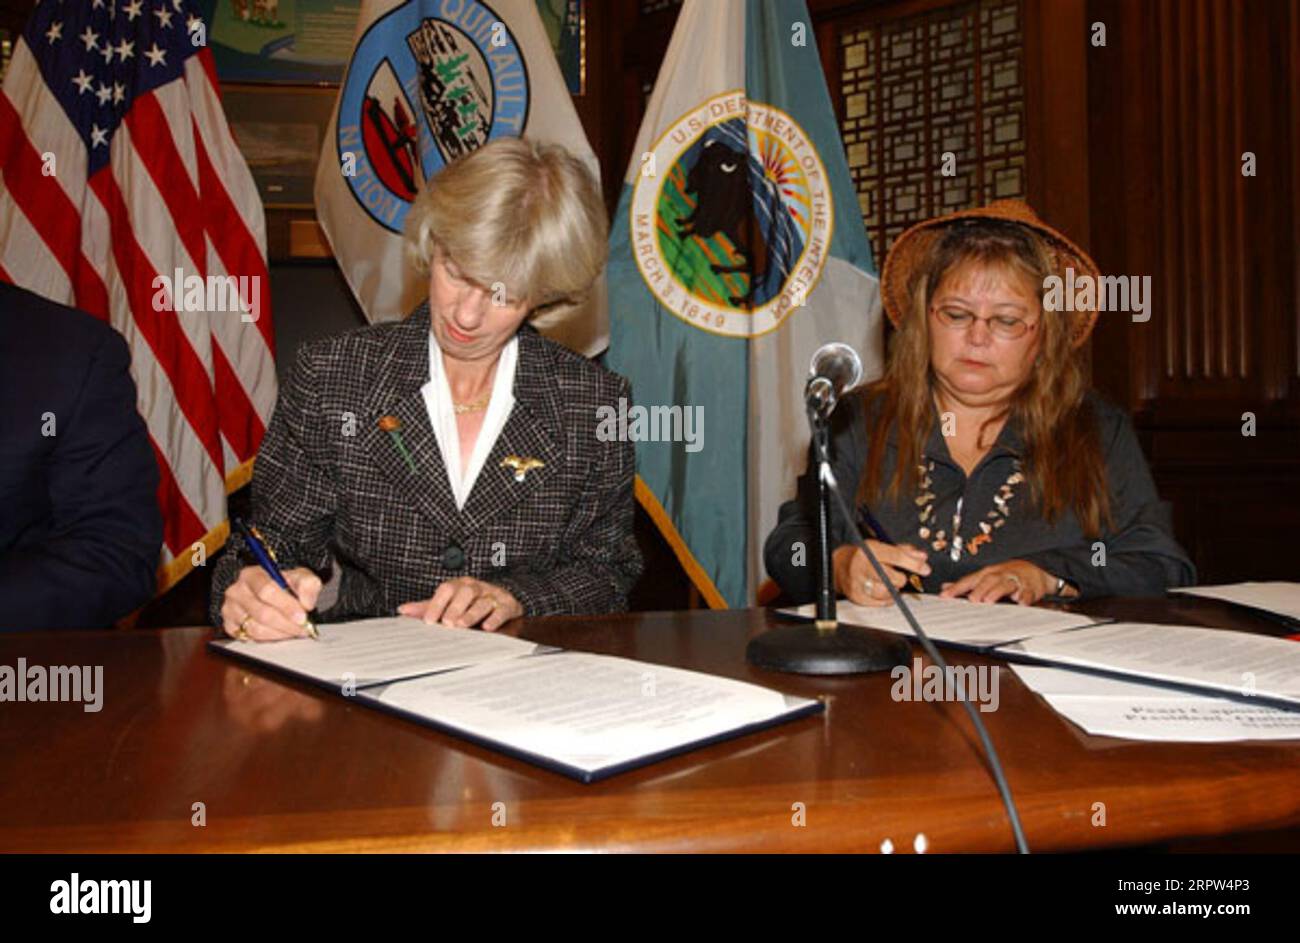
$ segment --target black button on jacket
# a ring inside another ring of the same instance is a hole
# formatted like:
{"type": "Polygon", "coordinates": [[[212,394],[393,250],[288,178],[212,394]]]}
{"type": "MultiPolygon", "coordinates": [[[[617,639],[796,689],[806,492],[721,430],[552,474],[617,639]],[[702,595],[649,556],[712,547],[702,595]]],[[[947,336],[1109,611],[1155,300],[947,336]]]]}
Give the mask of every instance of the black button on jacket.
{"type": "Polygon", "coordinates": [[[466,560],[464,551],[459,545],[452,544],[443,551],[442,559],[444,566],[452,570],[459,569],[465,565],[466,560]]]}
{"type": "MultiPolygon", "coordinates": [[[[989,565],[1013,559],[1023,559],[1074,585],[1084,598],[1108,595],[1160,595],[1169,587],[1193,584],[1196,577],[1194,566],[1172,535],[1168,510],[1158,496],[1128,415],[1095,394],[1089,394],[1104,454],[1114,528],[1095,539],[1086,537],[1076,517],[1068,509],[1049,525],[1031,499],[1029,480],[1020,473],[1023,441],[1015,420],[1008,421],[990,450],[968,477],[950,454],[936,413],[921,459],[929,485],[893,499],[879,495],[870,510],[895,542],[925,549],[932,572],[922,580],[926,592],[938,592],[942,585],[989,565]],[[960,503],[957,533],[952,528],[960,503]]],[[[810,449],[808,470],[799,478],[796,497],[781,506],[777,524],[764,546],[767,571],[794,601],[809,602],[816,596],[817,479],[810,449]]],[[[849,504],[857,509],[856,492],[869,452],[866,397],[857,393],[844,399],[833,415],[831,453],[834,474],[849,504]]],[[[851,541],[850,525],[832,504],[832,549],[851,541]]],[[[881,482],[888,482],[899,459],[892,431],[883,456],[881,482]]]]}

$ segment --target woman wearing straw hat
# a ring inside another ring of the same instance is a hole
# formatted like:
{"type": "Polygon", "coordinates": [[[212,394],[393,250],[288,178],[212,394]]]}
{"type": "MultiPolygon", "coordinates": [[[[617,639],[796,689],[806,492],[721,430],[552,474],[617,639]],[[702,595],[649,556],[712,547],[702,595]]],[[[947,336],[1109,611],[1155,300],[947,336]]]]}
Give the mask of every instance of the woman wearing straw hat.
{"type": "MultiPolygon", "coordinates": [[[[920,223],[897,238],[880,278],[884,309],[896,329],[882,379],[843,401],[833,417],[833,468],[842,488],[854,490],[858,509],[864,532],[894,584],[987,603],[1008,598],[1025,605],[1050,597],[1155,594],[1196,581],[1193,565],[1174,539],[1129,418],[1087,387],[1081,350],[1097,312],[1048,310],[1043,303],[1049,277],[1100,277],[1094,262],[1065,236],[1043,223],[1024,202],[1009,200],[920,223]]],[[[812,600],[818,582],[807,551],[816,542],[816,479],[806,472],[764,545],[767,570],[791,598],[812,600]]],[[[885,606],[891,600],[863,553],[850,543],[850,523],[832,511],[834,585],[854,603],[885,606]]]]}

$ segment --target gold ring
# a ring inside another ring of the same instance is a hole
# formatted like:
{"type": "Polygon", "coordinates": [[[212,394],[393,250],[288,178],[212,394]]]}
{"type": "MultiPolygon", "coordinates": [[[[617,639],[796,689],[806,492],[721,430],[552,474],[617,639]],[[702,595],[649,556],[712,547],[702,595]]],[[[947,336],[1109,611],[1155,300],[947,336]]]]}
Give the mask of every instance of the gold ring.
{"type": "Polygon", "coordinates": [[[1018,591],[1024,587],[1019,577],[1012,573],[1003,574],[1016,585],[1018,591]]]}
{"type": "Polygon", "coordinates": [[[235,634],[237,639],[241,641],[249,641],[250,637],[247,631],[247,625],[252,619],[251,615],[246,615],[239,625],[235,634]]]}
{"type": "Polygon", "coordinates": [[[873,595],[875,583],[873,579],[864,579],[864,589],[867,595],[873,595]]]}

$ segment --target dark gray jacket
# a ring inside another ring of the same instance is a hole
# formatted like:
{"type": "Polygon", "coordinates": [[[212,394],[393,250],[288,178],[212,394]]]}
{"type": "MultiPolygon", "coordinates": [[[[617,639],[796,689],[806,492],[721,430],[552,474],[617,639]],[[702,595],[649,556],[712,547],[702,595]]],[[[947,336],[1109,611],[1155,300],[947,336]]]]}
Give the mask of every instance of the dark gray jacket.
{"type": "MultiPolygon", "coordinates": [[[[1100,537],[1104,552],[1085,536],[1074,514],[1068,510],[1049,525],[1031,502],[1029,482],[1019,472],[1023,441],[1016,422],[1008,421],[990,450],[969,478],[950,455],[936,413],[921,462],[927,471],[918,494],[901,494],[897,500],[879,497],[870,510],[892,540],[926,549],[932,573],[922,581],[926,592],[938,592],[942,585],[988,565],[1012,559],[1023,559],[1073,584],[1083,597],[1162,594],[1167,587],[1193,584],[1197,575],[1191,561],[1172,536],[1167,508],[1160,501],[1128,415],[1093,393],[1088,396],[1099,425],[1115,528],[1100,537]],[[952,526],[960,498],[961,514],[955,560],[952,526]]],[[[799,478],[796,498],[781,506],[777,525],[764,543],[766,570],[795,602],[812,601],[816,591],[816,476],[810,448],[809,471],[799,478]]],[[[857,510],[855,495],[868,452],[866,397],[860,393],[845,397],[833,415],[831,452],[834,473],[847,500],[857,510]]],[[[849,525],[832,505],[832,548],[851,541],[849,525]]],[[[891,431],[882,460],[882,481],[888,482],[896,464],[895,434],[891,431]]]]}

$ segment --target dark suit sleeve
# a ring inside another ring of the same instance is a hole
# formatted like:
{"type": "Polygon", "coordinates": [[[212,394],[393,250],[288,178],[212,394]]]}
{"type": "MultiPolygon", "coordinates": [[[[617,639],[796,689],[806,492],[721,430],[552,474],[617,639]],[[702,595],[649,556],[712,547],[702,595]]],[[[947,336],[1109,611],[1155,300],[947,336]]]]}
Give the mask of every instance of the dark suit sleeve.
{"type": "MultiPolygon", "coordinates": [[[[524,608],[526,616],[619,612],[627,609],[627,594],[642,571],[643,563],[633,532],[635,463],[635,445],[632,441],[600,442],[599,460],[593,464],[587,494],[570,517],[560,544],[563,557],[554,567],[544,571],[521,568],[508,570],[504,576],[491,580],[511,592],[524,608]]],[[[631,401],[628,381],[620,379],[617,395],[631,401]]]]}
{"type": "MultiPolygon", "coordinates": [[[[781,505],[776,526],[764,542],[764,558],[766,570],[793,603],[805,603],[815,599],[818,585],[818,483],[816,459],[810,442],[805,472],[797,480],[795,497],[781,505]]],[[[866,440],[861,396],[849,396],[842,401],[831,417],[831,466],[841,493],[852,508],[856,504],[855,496],[866,458],[866,440]]],[[[832,496],[831,505],[831,544],[833,550],[854,540],[854,526],[844,518],[832,496]]]]}
{"type": "Polygon", "coordinates": [[[1131,421],[1123,414],[1116,421],[1105,444],[1107,472],[1115,530],[1105,534],[1099,544],[1088,539],[1074,546],[1058,548],[1022,557],[1053,575],[1064,578],[1076,587],[1083,598],[1112,595],[1147,596],[1163,594],[1167,588],[1195,584],[1196,568],[1173,536],[1168,507],[1159,498],[1131,421]]]}
{"type": "Polygon", "coordinates": [[[104,627],[147,602],[152,596],[162,540],[162,520],[156,497],[159,473],[144,421],[137,411],[136,389],[129,373],[130,355],[124,339],[114,331],[97,332],[103,338],[91,353],[87,374],[69,415],[55,415],[56,446],[44,471],[54,516],[47,538],[0,556],[0,623],[7,628],[57,628],[104,627]]]}
{"type": "MultiPolygon", "coordinates": [[[[333,439],[327,435],[310,347],[299,348],[293,368],[280,390],[272,418],[256,458],[252,483],[251,520],[276,554],[282,571],[303,566],[320,572],[329,567],[329,544],[337,502],[337,485],[326,451],[333,439]]],[[[246,562],[242,559],[243,539],[233,533],[222,556],[215,562],[209,610],[210,621],[221,626],[221,608],[227,588],[235,581],[246,562]]]]}

